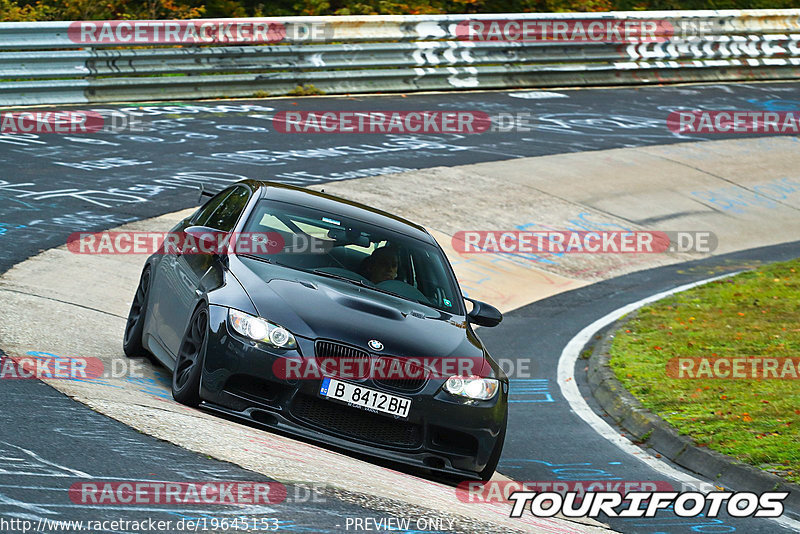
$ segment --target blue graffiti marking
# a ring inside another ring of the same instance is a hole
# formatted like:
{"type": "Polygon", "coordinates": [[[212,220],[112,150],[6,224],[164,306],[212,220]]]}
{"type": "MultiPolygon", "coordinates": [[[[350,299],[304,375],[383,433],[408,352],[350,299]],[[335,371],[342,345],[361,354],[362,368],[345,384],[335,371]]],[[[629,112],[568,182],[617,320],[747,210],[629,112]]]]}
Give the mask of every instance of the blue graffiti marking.
{"type": "Polygon", "coordinates": [[[748,99],[747,102],[755,105],[755,106],[768,111],[793,111],[800,110],[800,101],[794,100],[785,100],[775,99],[763,101],[758,99],[748,99]]]}
{"type": "Polygon", "coordinates": [[[6,223],[0,222],[0,236],[6,234],[8,230],[18,229],[25,228],[25,225],[19,225],[10,223],[6,223]]]}
{"type": "Polygon", "coordinates": [[[548,379],[517,379],[512,381],[510,391],[510,403],[526,403],[555,402],[549,391],[548,379]]]}

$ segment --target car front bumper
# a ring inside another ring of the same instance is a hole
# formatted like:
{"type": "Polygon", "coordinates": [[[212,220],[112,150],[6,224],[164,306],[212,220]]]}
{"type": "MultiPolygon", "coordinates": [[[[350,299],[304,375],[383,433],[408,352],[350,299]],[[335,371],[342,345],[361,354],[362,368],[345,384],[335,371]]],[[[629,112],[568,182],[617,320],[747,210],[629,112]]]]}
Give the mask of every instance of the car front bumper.
{"type": "Polygon", "coordinates": [[[453,396],[441,389],[444,379],[431,379],[417,392],[407,392],[385,387],[368,379],[356,382],[368,388],[410,399],[412,404],[407,418],[375,413],[324,398],[319,393],[321,382],[319,378],[287,380],[276,376],[272,366],[278,359],[290,357],[314,358],[314,340],[297,337],[298,351],[273,349],[263,344],[250,341],[232,333],[227,320],[227,308],[211,305],[209,333],[200,389],[201,397],[211,409],[293,435],[329,444],[347,450],[459,476],[475,477],[489,462],[498,440],[505,427],[507,411],[507,384],[489,401],[474,401],[453,396]]]}

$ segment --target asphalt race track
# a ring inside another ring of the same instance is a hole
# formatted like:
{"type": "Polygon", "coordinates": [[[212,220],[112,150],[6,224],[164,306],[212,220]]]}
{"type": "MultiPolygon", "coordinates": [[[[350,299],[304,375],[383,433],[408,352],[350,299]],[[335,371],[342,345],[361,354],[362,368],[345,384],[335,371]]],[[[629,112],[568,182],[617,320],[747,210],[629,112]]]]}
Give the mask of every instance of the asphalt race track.
{"type": "MultiPolygon", "coordinates": [[[[0,135],[0,273],[40,251],[63,244],[71,232],[105,229],[195,205],[200,183],[212,190],[244,177],[265,178],[302,186],[410,170],[563,153],[719,139],[719,135],[678,135],[663,127],[670,111],[681,109],[731,109],[788,111],[800,109],[799,83],[754,84],[474,93],[163,103],[146,106],[103,106],[136,112],[146,131],[66,136],[49,134],[0,135]],[[275,133],[271,120],[276,111],[329,110],[474,110],[489,113],[531,113],[530,131],[405,136],[356,134],[317,135],[275,133]]],[[[507,314],[502,328],[479,333],[497,358],[536,357],[533,381],[514,383],[508,437],[498,471],[517,480],[595,480],[670,481],[604,440],[572,413],[555,380],[558,357],[569,339],[590,322],[625,304],[675,286],[766,262],[800,256],[798,243],[710,258],[695,265],[669,266],[612,279],[540,301],[507,314]]],[[[71,400],[40,382],[1,380],[0,411],[0,513],[8,517],[88,518],[153,516],[153,511],[79,508],[54,495],[69,486],[69,477],[79,473],[106,480],[142,478],[143,462],[150,480],[233,480],[264,481],[263,477],[232,465],[212,460],[134,431],[71,400]]],[[[370,503],[361,506],[327,495],[324,501],[306,497],[309,488],[288,487],[289,502],[275,507],[282,531],[339,532],[344,516],[377,515],[370,503]]],[[[608,520],[615,531],[650,533],[735,532],[791,532],[773,521],[729,518],[682,519],[666,514],[655,520],[608,520]]],[[[181,519],[187,511],[158,509],[163,518],[181,519]]],[[[403,517],[405,510],[380,510],[382,516],[403,517]]],[[[194,516],[243,513],[196,510],[194,516]]]]}
{"type": "MultiPolygon", "coordinates": [[[[271,482],[262,476],[229,463],[213,460],[139,433],[118,422],[90,410],[40,382],[8,380],[3,389],[3,405],[0,422],[5,431],[0,439],[0,454],[3,458],[0,476],[0,511],[4,519],[29,519],[36,525],[41,517],[48,520],[93,521],[136,520],[171,521],[174,526],[180,520],[202,522],[209,526],[244,516],[267,518],[266,529],[299,532],[339,532],[345,528],[345,517],[376,515],[372,510],[325,495],[309,486],[286,486],[286,501],[272,505],[189,506],[181,505],[143,507],[135,504],[125,507],[76,502],[66,498],[67,491],[75,480],[164,482],[179,481],[271,482]]],[[[380,516],[399,517],[389,511],[382,511],[380,516]]],[[[45,527],[38,532],[59,532],[45,527]]]]}
{"type": "MultiPolygon", "coordinates": [[[[493,92],[365,97],[334,97],[248,101],[209,101],[179,104],[160,103],[137,110],[142,126],[153,131],[113,134],[70,135],[40,134],[0,135],[0,199],[4,200],[0,212],[0,266],[3,270],[41,250],[63,244],[69,232],[102,229],[195,205],[199,182],[211,188],[246,177],[270,179],[299,186],[411,170],[544,155],[724,138],[720,135],[689,135],[673,133],[664,127],[669,111],[685,109],[797,110],[798,83],[744,85],[686,86],[560,91],[493,92]],[[467,135],[280,134],[273,130],[271,117],[279,111],[341,110],[473,110],[488,113],[531,113],[531,119],[521,121],[531,132],[489,132],[467,135]],[[512,94],[538,94],[541,98],[514,98],[512,94]]],[[[126,109],[124,105],[71,109],[126,109]]]]}
{"type": "MultiPolygon", "coordinates": [[[[560,392],[556,379],[556,368],[564,345],[584,327],[617,308],[668,289],[726,273],[755,267],[762,263],[791,259],[800,255],[800,242],[714,257],[706,260],[642,271],[557,295],[504,315],[504,330],[481,330],[481,336],[494,356],[510,358],[534,357],[538,364],[533,375],[539,377],[535,384],[511,381],[511,391],[523,392],[511,398],[509,418],[515,422],[509,433],[498,470],[515,480],[548,481],[639,481],[664,482],[673,485],[674,491],[689,490],[622,451],[615,445],[600,438],[574,414],[560,392]]],[[[654,519],[602,519],[620,532],[658,533],[729,532],[758,533],[793,532],[771,521],[725,517],[713,518],[681,518],[665,512],[654,519]]],[[[594,405],[592,395],[586,384],[585,361],[578,360],[575,373],[581,392],[594,405]]]]}

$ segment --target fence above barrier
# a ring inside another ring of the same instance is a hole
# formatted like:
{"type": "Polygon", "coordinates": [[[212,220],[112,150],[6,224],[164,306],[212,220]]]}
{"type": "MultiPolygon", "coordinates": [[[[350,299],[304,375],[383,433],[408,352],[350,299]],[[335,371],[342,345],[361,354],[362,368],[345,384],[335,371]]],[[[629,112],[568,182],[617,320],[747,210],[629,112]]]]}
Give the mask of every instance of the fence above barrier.
{"type": "Polygon", "coordinates": [[[790,79],[800,77],[800,10],[746,10],[477,15],[303,17],[167,21],[112,21],[0,23],[0,106],[282,95],[303,86],[327,93],[341,93],[633,84],[701,81],[790,79]]]}

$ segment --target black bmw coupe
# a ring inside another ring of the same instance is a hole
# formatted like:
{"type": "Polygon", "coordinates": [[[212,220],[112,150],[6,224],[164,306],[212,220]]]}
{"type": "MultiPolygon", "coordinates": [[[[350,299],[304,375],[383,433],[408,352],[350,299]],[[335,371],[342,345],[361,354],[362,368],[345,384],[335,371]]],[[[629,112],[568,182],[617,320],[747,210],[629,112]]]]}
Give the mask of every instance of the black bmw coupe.
{"type": "Polygon", "coordinates": [[[387,213],[325,194],[276,183],[246,180],[223,190],[169,232],[182,244],[171,248],[168,241],[146,261],[128,318],[123,346],[128,357],[151,354],[173,372],[172,393],[177,402],[223,412],[269,428],[357,452],[456,476],[488,480],[495,471],[503,446],[507,421],[508,379],[473,331],[473,325],[495,326],[503,319],[498,309],[463,297],[450,264],[435,239],[422,227],[387,213]]]}

